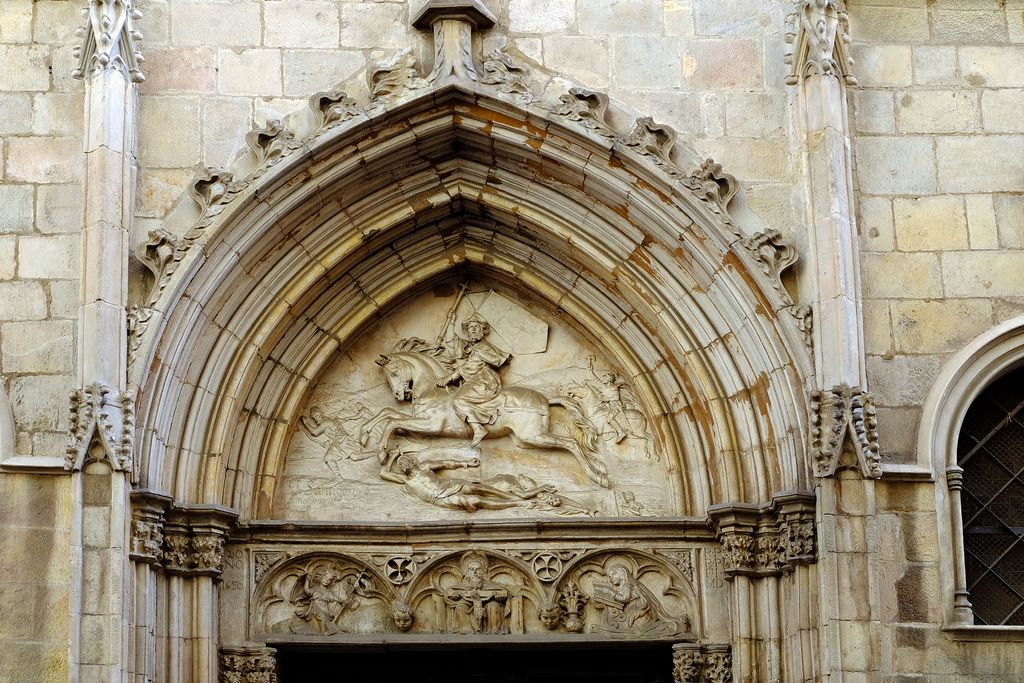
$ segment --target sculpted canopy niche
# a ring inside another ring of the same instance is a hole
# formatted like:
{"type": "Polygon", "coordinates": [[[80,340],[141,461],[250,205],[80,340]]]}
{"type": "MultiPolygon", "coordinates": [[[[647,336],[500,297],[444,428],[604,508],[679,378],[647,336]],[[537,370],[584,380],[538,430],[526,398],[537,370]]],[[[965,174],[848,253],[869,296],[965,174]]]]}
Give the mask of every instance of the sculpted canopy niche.
{"type": "Polygon", "coordinates": [[[140,248],[139,257],[154,275],[149,295],[131,312],[132,377],[140,384],[138,473],[140,485],[168,492],[181,504],[215,503],[237,508],[242,518],[351,519],[448,518],[703,515],[710,505],[724,501],[768,502],[775,492],[807,488],[805,378],[810,370],[805,311],[795,306],[777,277],[794,259],[775,233],[745,235],[728,214],[736,180],[676,144],[673,130],[611,105],[606,98],[543,72],[512,52],[491,53],[476,67],[470,49],[460,69],[423,74],[406,51],[357,81],[311,97],[309,109],[248,134],[248,151],[228,170],[203,169],[166,226],[140,248]]]}

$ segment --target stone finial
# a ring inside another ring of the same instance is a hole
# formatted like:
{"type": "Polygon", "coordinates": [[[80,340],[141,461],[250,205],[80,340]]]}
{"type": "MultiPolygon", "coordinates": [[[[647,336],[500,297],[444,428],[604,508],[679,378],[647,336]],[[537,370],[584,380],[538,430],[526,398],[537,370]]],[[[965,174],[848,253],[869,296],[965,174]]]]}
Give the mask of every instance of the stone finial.
{"type": "Polygon", "coordinates": [[[70,393],[70,416],[69,439],[65,457],[65,470],[79,471],[88,460],[93,443],[98,443],[114,470],[131,472],[135,421],[135,397],[133,392],[118,392],[103,384],[93,384],[70,393]]]}
{"type": "Polygon", "coordinates": [[[134,28],[134,21],[141,18],[142,14],[133,4],[132,0],[87,0],[81,11],[82,16],[86,19],[86,25],[79,28],[75,33],[82,41],[73,54],[79,61],[72,73],[73,78],[84,79],[110,68],[118,69],[134,83],[141,83],[145,78],[138,65],[145,60],[135,42],[142,39],[142,34],[134,28]]]}
{"type": "Polygon", "coordinates": [[[487,29],[495,24],[495,18],[479,0],[429,0],[413,19],[413,26],[422,29],[432,28],[434,32],[435,59],[433,69],[427,80],[431,83],[441,84],[453,81],[475,82],[479,80],[474,61],[472,41],[473,30],[477,28],[487,29]]]}
{"type": "Polygon", "coordinates": [[[860,388],[843,385],[838,385],[827,391],[812,391],[811,396],[811,448],[814,459],[813,465],[815,477],[831,477],[837,470],[844,467],[858,468],[866,478],[879,478],[881,474],[880,459],[874,402],[872,396],[860,388]]]}
{"type": "Polygon", "coordinates": [[[849,22],[844,0],[796,0],[787,20],[785,62],[790,69],[785,82],[793,86],[810,74],[841,77],[849,86],[858,83],[849,69],[854,63],[850,55],[849,22]]]}

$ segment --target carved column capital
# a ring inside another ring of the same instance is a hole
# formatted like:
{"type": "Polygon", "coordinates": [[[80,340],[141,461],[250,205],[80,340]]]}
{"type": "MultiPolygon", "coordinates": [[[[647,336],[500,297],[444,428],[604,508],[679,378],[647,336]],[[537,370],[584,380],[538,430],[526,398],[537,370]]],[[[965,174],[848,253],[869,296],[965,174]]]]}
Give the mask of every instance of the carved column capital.
{"type": "Polygon", "coordinates": [[[849,86],[857,83],[850,69],[854,62],[850,54],[849,22],[844,0],[796,0],[787,18],[785,63],[788,67],[787,84],[794,85],[810,75],[832,76],[843,79],[849,86]]]}
{"type": "Polygon", "coordinates": [[[964,469],[957,465],[952,465],[946,468],[945,473],[947,485],[949,489],[958,491],[963,488],[964,469]]]}
{"type": "Polygon", "coordinates": [[[81,43],[75,48],[74,55],[79,61],[72,73],[73,78],[86,79],[110,69],[116,69],[132,82],[138,83],[146,79],[138,66],[144,60],[137,43],[144,36],[134,28],[134,21],[142,18],[142,14],[134,5],[133,0],[86,0],[80,14],[87,22],[75,32],[81,43]]]}
{"type": "Polygon", "coordinates": [[[135,411],[135,395],[133,391],[119,392],[104,384],[94,383],[70,393],[69,437],[65,457],[65,469],[69,471],[80,471],[89,458],[91,446],[97,443],[115,471],[131,472],[134,441],[135,411]]]}
{"type": "Polygon", "coordinates": [[[219,577],[223,569],[224,551],[227,533],[237,518],[237,512],[217,506],[196,507],[178,508],[170,512],[164,528],[164,566],[167,572],[186,575],[219,577]]]}
{"type": "Polygon", "coordinates": [[[795,565],[816,562],[815,494],[804,490],[777,494],[770,504],[760,506],[742,503],[715,505],[708,510],[709,522],[716,532],[724,555],[726,578],[730,580],[736,576],[762,577],[773,576],[792,571],[795,565]]]}
{"type": "Polygon", "coordinates": [[[131,539],[129,555],[134,561],[153,565],[159,567],[163,559],[164,551],[164,515],[172,500],[170,496],[148,490],[133,490],[130,495],[132,506],[132,516],[131,539]]]}
{"type": "Polygon", "coordinates": [[[225,647],[220,648],[219,667],[219,683],[278,683],[278,672],[276,657],[276,649],[262,646],[244,647],[225,647]]]}
{"type": "Polygon", "coordinates": [[[814,473],[818,477],[829,477],[842,468],[859,468],[864,478],[877,478],[881,476],[881,469],[874,401],[871,394],[858,387],[838,385],[827,391],[812,391],[810,399],[810,436],[814,473]]]}
{"type": "Polygon", "coordinates": [[[732,672],[731,647],[727,644],[717,644],[677,643],[672,646],[673,654],[673,678],[675,683],[727,683],[732,681],[732,672]]]}

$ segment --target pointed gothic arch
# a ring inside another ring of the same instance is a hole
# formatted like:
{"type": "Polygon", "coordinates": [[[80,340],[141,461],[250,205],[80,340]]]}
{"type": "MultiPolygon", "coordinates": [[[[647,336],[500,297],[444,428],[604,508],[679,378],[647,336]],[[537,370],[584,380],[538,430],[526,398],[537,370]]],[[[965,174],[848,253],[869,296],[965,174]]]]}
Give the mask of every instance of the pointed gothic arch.
{"type": "Polygon", "coordinates": [[[777,275],[795,259],[774,235],[743,236],[726,211],[736,183],[709,162],[691,172],[681,171],[672,130],[640,117],[628,133],[615,132],[604,96],[574,88],[552,107],[498,87],[450,84],[397,91],[361,110],[341,92],[315,94],[309,110],[285,126],[275,123],[246,137],[250,150],[232,170],[201,172],[190,189],[200,214],[178,210],[193,226],[180,237],[165,232],[145,246],[157,282],[147,306],[134,312],[133,373],[139,385],[139,485],[169,493],[178,503],[227,505],[249,520],[267,514],[286,446],[305,392],[329,359],[382,311],[458,267],[477,269],[526,289],[597,336],[635,382],[644,407],[677,463],[684,500],[676,514],[702,516],[710,505],[727,501],[767,502],[778,491],[808,488],[805,382],[811,362],[793,306],[777,275]]]}

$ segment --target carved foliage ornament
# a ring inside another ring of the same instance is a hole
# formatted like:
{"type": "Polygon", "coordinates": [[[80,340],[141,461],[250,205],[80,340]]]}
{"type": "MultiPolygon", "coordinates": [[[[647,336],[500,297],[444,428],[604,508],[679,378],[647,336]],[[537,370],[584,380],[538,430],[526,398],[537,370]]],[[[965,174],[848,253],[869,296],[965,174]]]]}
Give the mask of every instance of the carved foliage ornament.
{"type": "Polygon", "coordinates": [[[134,28],[134,21],[141,18],[142,14],[131,0],[87,0],[80,13],[86,20],[86,25],[77,29],[76,36],[83,42],[75,48],[74,56],[79,62],[72,72],[73,78],[84,79],[108,69],[117,69],[133,82],[138,83],[145,79],[138,65],[145,60],[135,43],[144,36],[134,28]]]}
{"type": "Polygon", "coordinates": [[[858,387],[838,385],[827,391],[812,391],[811,396],[811,446],[814,459],[814,476],[823,477],[831,476],[840,468],[858,468],[865,478],[879,478],[881,473],[875,405],[871,395],[858,387]]]}
{"type": "Polygon", "coordinates": [[[673,646],[674,683],[728,683],[732,681],[732,665],[731,652],[728,645],[701,645],[681,643],[673,646]]]}
{"type": "Polygon", "coordinates": [[[387,98],[399,98],[409,95],[426,88],[430,85],[427,80],[419,76],[411,48],[405,48],[394,55],[388,60],[370,68],[367,72],[367,78],[371,96],[375,101],[387,98]]]}
{"type": "Polygon", "coordinates": [[[70,417],[69,440],[65,456],[65,469],[71,471],[80,470],[90,457],[90,450],[94,443],[98,444],[114,469],[118,471],[131,472],[135,422],[135,396],[133,391],[118,392],[102,384],[93,384],[70,393],[70,417]]]}
{"type": "Polygon", "coordinates": [[[850,86],[857,83],[850,69],[854,62],[850,55],[849,22],[844,0],[796,0],[787,21],[785,61],[790,70],[786,80],[787,84],[794,85],[807,76],[812,74],[840,77],[850,86]]]}
{"type": "Polygon", "coordinates": [[[221,648],[219,661],[220,683],[278,683],[276,655],[276,650],[269,648],[231,648],[226,647],[221,648]]]}

